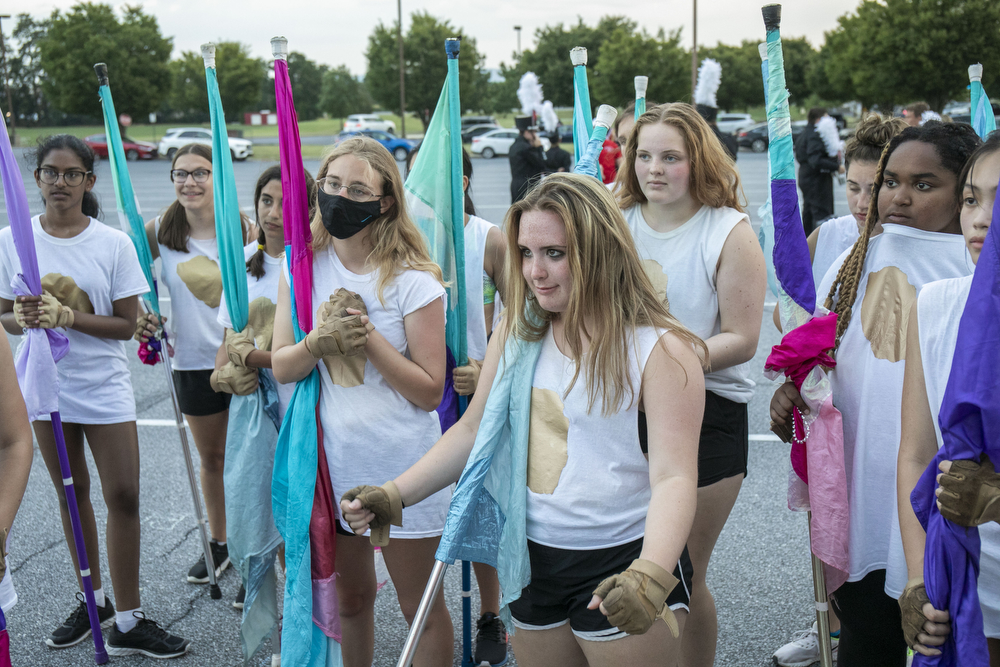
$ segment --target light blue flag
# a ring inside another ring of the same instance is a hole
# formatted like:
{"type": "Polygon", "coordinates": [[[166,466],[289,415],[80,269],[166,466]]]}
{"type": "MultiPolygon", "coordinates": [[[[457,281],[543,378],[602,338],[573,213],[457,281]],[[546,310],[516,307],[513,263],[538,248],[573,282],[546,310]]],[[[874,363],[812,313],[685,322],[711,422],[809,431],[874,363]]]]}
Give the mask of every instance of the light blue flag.
{"type": "Polygon", "coordinates": [[[997,129],[995,117],[990,100],[981,83],[983,68],[982,64],[976,64],[969,67],[970,85],[970,96],[971,102],[970,106],[971,124],[974,129],[981,139],[985,140],[990,134],[997,129]]]}
{"type": "Polygon", "coordinates": [[[575,159],[578,163],[581,159],[593,132],[592,106],[591,105],[586,67],[587,61],[587,49],[583,47],[576,47],[571,50],[570,55],[574,68],[574,97],[573,130],[575,159]]]}
{"type": "MultiPolygon", "coordinates": [[[[758,237],[766,259],[767,280],[770,291],[776,297],[780,297],[780,289],[776,278],[773,258],[774,242],[774,227],[771,204],[771,192],[769,187],[766,201],[759,207],[757,214],[761,222],[758,237]]],[[[767,42],[758,45],[758,49],[761,60],[761,66],[765,103],[766,108],[768,101],[768,81],[769,75],[767,42]]],[[[769,183],[771,179],[771,168],[770,161],[768,161],[769,183]]]]}

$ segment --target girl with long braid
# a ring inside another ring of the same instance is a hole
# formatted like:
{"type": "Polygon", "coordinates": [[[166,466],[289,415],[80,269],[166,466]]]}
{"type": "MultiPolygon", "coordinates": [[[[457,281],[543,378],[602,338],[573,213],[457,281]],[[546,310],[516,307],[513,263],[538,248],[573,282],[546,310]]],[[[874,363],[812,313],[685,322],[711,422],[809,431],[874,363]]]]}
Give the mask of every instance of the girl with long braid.
{"type": "MultiPolygon", "coordinates": [[[[837,367],[830,373],[834,403],[842,414],[850,516],[848,581],[834,593],[834,604],[842,625],[837,660],[841,667],[905,665],[906,649],[897,601],[907,581],[885,575],[888,564],[903,553],[894,491],[901,424],[900,415],[908,318],[919,289],[930,281],[966,276],[973,270],[959,228],[960,171],[980,141],[970,126],[933,123],[920,128],[908,128],[891,140],[880,159],[865,225],[857,242],[829,269],[817,293],[826,297],[826,307],[837,314],[837,367]],[[873,239],[872,234],[880,222],[884,232],[873,239]]],[[[780,426],[790,425],[793,406],[808,412],[790,381],[779,388],[771,402],[771,419],[780,426]]]]}

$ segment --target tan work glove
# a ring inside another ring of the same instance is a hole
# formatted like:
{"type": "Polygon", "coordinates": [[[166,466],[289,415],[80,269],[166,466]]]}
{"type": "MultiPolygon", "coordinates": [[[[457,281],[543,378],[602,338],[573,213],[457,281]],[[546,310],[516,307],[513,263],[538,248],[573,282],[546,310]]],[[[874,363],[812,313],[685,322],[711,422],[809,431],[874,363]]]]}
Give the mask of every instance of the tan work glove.
{"type": "Polygon", "coordinates": [[[609,622],[628,634],[644,634],[658,617],[662,618],[667,624],[674,638],[680,636],[676,617],[666,604],[667,597],[677,584],[678,579],[658,565],[648,560],[636,558],[625,572],[605,579],[594,591],[594,595],[604,599],[602,603],[609,622]]]}
{"type": "Polygon", "coordinates": [[[241,368],[230,362],[210,375],[210,384],[213,390],[219,393],[228,393],[241,396],[248,395],[256,391],[259,382],[257,369],[241,368]]]}
{"type": "Polygon", "coordinates": [[[71,328],[74,323],[74,311],[70,308],[61,304],[58,299],[47,291],[43,291],[41,303],[39,305],[39,327],[48,329],[60,327],[65,328],[71,328]]]}
{"type": "Polygon", "coordinates": [[[361,315],[347,315],[347,308],[353,308],[367,315],[367,310],[362,299],[356,294],[350,292],[340,287],[318,310],[314,329],[308,333],[305,339],[306,348],[314,358],[339,355],[350,356],[358,354],[367,342],[367,333],[375,327],[362,324],[361,315]]]}
{"type": "Polygon", "coordinates": [[[15,298],[13,309],[14,317],[17,324],[23,329],[29,328],[27,322],[24,318],[24,304],[15,298]]]}
{"type": "Polygon", "coordinates": [[[476,390],[481,372],[482,366],[482,361],[469,358],[467,365],[453,369],[453,383],[456,393],[461,396],[468,396],[473,394],[476,390]]]}
{"type": "Polygon", "coordinates": [[[920,576],[909,580],[898,602],[901,611],[902,627],[907,645],[912,648],[919,643],[917,636],[925,632],[924,625],[927,621],[923,608],[924,604],[930,604],[924,585],[924,578],[920,576]]]}
{"type": "Polygon", "coordinates": [[[980,463],[970,460],[952,460],[949,472],[940,474],[938,478],[939,488],[937,498],[941,515],[952,522],[965,527],[977,526],[991,521],[1000,522],[1000,475],[995,472],[994,466],[988,456],[984,454],[980,463]]]}
{"type": "Polygon", "coordinates": [[[0,528],[0,579],[2,579],[6,569],[5,558],[7,554],[6,551],[6,540],[8,532],[7,528],[0,528]]]}
{"type": "Polygon", "coordinates": [[[240,368],[248,368],[246,361],[252,351],[256,349],[255,345],[254,332],[251,326],[247,325],[242,332],[238,333],[231,329],[226,330],[225,340],[227,356],[234,365],[240,368]]]}
{"type": "Polygon", "coordinates": [[[402,501],[398,489],[393,481],[388,481],[380,487],[366,485],[355,487],[343,494],[342,500],[350,502],[356,499],[360,501],[363,507],[376,515],[369,525],[371,530],[371,543],[376,546],[386,546],[389,542],[390,525],[403,526],[402,501]]]}

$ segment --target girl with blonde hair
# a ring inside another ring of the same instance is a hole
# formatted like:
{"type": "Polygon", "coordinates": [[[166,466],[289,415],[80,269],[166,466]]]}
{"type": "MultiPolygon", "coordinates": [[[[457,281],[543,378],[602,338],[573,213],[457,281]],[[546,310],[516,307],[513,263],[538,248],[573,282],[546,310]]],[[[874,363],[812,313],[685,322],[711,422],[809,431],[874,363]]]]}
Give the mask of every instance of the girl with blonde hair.
{"type": "MultiPolygon", "coordinates": [[[[319,367],[321,443],[328,462],[336,503],[346,489],[396,476],[421,457],[442,434],[435,410],[441,399],[445,380],[445,313],[440,269],[430,259],[422,237],[407,213],[401,176],[389,151],[368,137],[355,137],[341,143],[322,161],[318,174],[318,210],[312,219],[314,328],[299,344],[294,341],[288,268],[284,265],[279,287],[272,346],[272,370],[278,383],[297,382],[319,367]]],[[[376,581],[370,541],[354,535],[343,518],[337,524],[337,584],[344,664],[350,667],[369,667],[373,660],[376,581]]],[[[451,495],[446,488],[421,505],[401,511],[406,522],[392,529],[393,541],[382,550],[405,619],[412,622],[431,568],[451,495]]],[[[452,665],[453,627],[441,595],[432,606],[415,665],[452,665]]]]}
{"type": "MultiPolygon", "coordinates": [[[[738,171],[710,126],[691,105],[678,103],[654,107],[639,118],[630,134],[616,188],[617,201],[630,228],[638,254],[661,299],[679,321],[704,340],[711,359],[706,359],[705,409],[698,449],[698,508],[688,543],[694,567],[691,616],[683,642],[682,665],[712,665],[718,632],[715,604],[705,580],[712,551],[734,505],[747,470],[749,435],[747,405],[753,393],[749,364],[757,349],[766,287],[766,270],[763,254],[741,202],[741,189],[738,171]]],[[[645,440],[645,424],[640,420],[640,441],[645,440]]]]}
{"type": "Polygon", "coordinates": [[[503,595],[501,615],[511,619],[512,642],[518,663],[527,667],[558,665],[672,664],[677,655],[676,637],[685,620],[690,569],[684,547],[695,509],[697,434],[703,406],[703,378],[698,354],[707,355],[702,342],[669,314],[642,268],[624,220],[608,190],[593,178],[563,173],[551,175],[509,210],[506,221],[505,316],[489,343],[479,386],[465,414],[419,462],[382,487],[360,487],[346,493],[340,508],[356,533],[399,520],[398,506],[411,507],[457,480],[477,439],[499,437],[514,420],[522,424],[501,441],[492,460],[511,459],[519,477],[502,481],[514,509],[507,517],[500,540],[498,567],[503,595]],[[640,452],[637,425],[641,410],[647,413],[650,435],[649,460],[640,452]],[[512,413],[513,396],[530,396],[529,415],[512,413]],[[510,568],[512,562],[523,564],[530,574],[510,568]],[[524,386],[508,385],[522,377],[524,386]]]}

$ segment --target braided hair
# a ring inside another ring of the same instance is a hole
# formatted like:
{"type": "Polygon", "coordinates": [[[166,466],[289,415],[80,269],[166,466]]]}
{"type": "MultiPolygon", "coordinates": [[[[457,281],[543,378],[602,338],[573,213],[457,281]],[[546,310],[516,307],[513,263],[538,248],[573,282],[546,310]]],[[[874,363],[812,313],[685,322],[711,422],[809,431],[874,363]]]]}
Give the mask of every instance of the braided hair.
{"type": "MultiPolygon", "coordinates": [[[[279,165],[274,165],[265,170],[259,177],[255,187],[254,198],[254,211],[258,232],[256,240],[257,248],[255,252],[246,263],[247,272],[259,281],[264,275],[264,258],[266,242],[265,232],[258,215],[258,208],[264,187],[273,180],[281,181],[281,169],[279,165]]],[[[316,185],[311,174],[306,169],[304,174],[309,202],[309,219],[311,220],[315,211],[317,198],[316,185]]]]}
{"type": "Polygon", "coordinates": [[[878,204],[879,194],[884,181],[884,172],[889,158],[898,147],[908,141],[919,141],[933,146],[943,166],[956,176],[956,206],[959,199],[962,185],[958,178],[969,157],[981,142],[970,126],[963,124],[948,124],[932,121],[920,127],[909,127],[891,139],[882,151],[873,183],[871,199],[864,226],[858,239],[840,268],[825,302],[825,307],[837,314],[836,350],[851,320],[853,307],[862,278],[864,265],[870,240],[874,229],[879,221],[878,204]]]}

